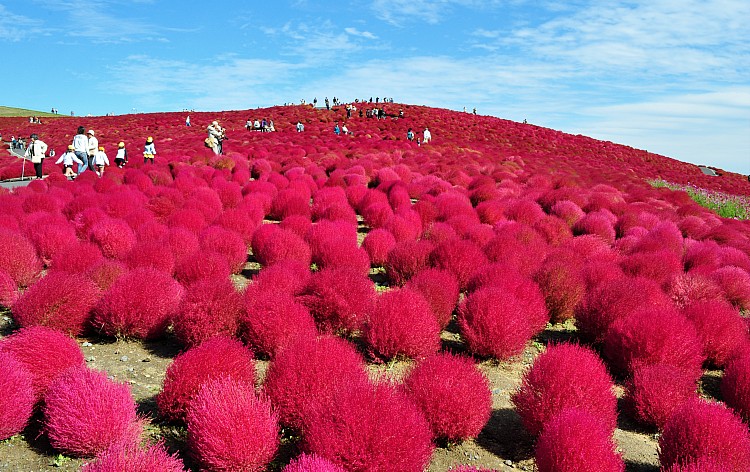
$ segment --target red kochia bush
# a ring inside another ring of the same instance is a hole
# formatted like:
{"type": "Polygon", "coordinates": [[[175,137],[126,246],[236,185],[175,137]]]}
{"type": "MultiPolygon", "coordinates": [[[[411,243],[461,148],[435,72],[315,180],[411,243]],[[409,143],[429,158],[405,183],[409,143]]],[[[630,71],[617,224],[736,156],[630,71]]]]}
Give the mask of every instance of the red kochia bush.
{"type": "Polygon", "coordinates": [[[137,243],[137,239],[135,234],[128,224],[122,220],[109,218],[98,222],[92,226],[89,237],[91,241],[98,245],[101,250],[103,255],[115,259],[121,259],[125,257],[137,243]]]}
{"type": "Polygon", "coordinates": [[[683,309],[683,313],[693,324],[702,343],[705,356],[715,365],[719,367],[724,367],[730,358],[746,347],[750,340],[743,319],[738,311],[731,305],[723,301],[711,300],[693,302],[683,309]]]}
{"type": "Polygon", "coordinates": [[[306,242],[299,236],[291,232],[276,227],[276,225],[266,224],[256,230],[252,242],[252,248],[253,254],[258,262],[265,266],[271,265],[279,261],[289,259],[299,261],[309,266],[311,261],[311,256],[310,249],[306,242]]]}
{"type": "Polygon", "coordinates": [[[373,354],[382,358],[389,359],[400,355],[412,358],[421,358],[438,351],[440,347],[440,327],[428,303],[420,293],[406,288],[396,288],[378,296],[375,306],[364,325],[363,333],[364,339],[373,354]]]}
{"type": "Polygon", "coordinates": [[[31,284],[38,276],[42,269],[42,265],[31,242],[19,233],[4,229],[0,229],[0,245],[3,249],[0,253],[0,267],[4,270],[11,276],[18,286],[25,287],[31,284]]]}
{"type": "Polygon", "coordinates": [[[97,456],[95,461],[83,465],[81,472],[145,472],[149,471],[170,472],[184,472],[184,467],[182,462],[179,458],[168,453],[162,444],[156,444],[145,449],[141,449],[135,445],[124,443],[117,443],[97,456]]]}
{"type": "Polygon", "coordinates": [[[575,255],[567,251],[550,254],[533,278],[539,285],[545,298],[546,305],[553,323],[560,323],[573,317],[576,308],[583,298],[586,291],[586,283],[579,265],[580,261],[575,255]]]}
{"type": "Polygon", "coordinates": [[[728,472],[744,472],[750,469],[750,434],[746,425],[722,404],[696,399],[685,404],[673,414],[667,422],[659,439],[659,459],[664,468],[705,458],[711,458],[722,465],[722,470],[728,472]]]}
{"type": "Polygon", "coordinates": [[[308,455],[303,453],[282,469],[282,472],[345,472],[347,471],[325,458],[312,454],[308,455]]]}
{"type": "Polygon", "coordinates": [[[201,232],[199,237],[201,248],[205,251],[212,251],[220,254],[226,258],[232,272],[236,274],[240,273],[247,261],[248,255],[248,250],[242,237],[236,233],[225,229],[219,226],[210,226],[201,232]]]}
{"type": "Polygon", "coordinates": [[[86,273],[86,274],[96,285],[100,290],[105,291],[112,287],[115,281],[129,271],[123,263],[106,258],[101,258],[101,260],[92,266],[86,273]]]}
{"type": "Polygon", "coordinates": [[[0,350],[0,441],[7,439],[21,432],[25,427],[31,417],[36,399],[33,387],[33,377],[25,368],[22,363],[15,359],[12,353],[0,350]]]}
{"type": "Polygon", "coordinates": [[[350,331],[358,330],[372,309],[376,294],[373,283],[358,271],[342,267],[335,267],[322,270],[313,275],[298,299],[308,308],[315,319],[318,326],[323,332],[350,331]]]}
{"type": "Polygon", "coordinates": [[[702,457],[698,459],[689,461],[682,464],[678,463],[673,464],[673,466],[667,469],[661,469],[667,472],[725,472],[725,469],[723,465],[719,460],[709,457],[702,457]]]}
{"type": "Polygon", "coordinates": [[[175,337],[184,345],[189,347],[197,345],[209,338],[221,334],[232,336],[238,332],[239,318],[243,311],[242,295],[235,289],[233,284],[228,278],[215,280],[205,279],[188,286],[177,313],[173,318],[173,326],[175,337]]]}
{"type": "Polygon", "coordinates": [[[612,437],[612,432],[604,422],[589,411],[572,408],[563,410],[552,418],[545,426],[537,441],[535,455],[536,465],[539,472],[576,472],[585,470],[591,472],[613,472],[624,471],[625,465],[623,459],[616,451],[616,445],[612,437]]]}
{"type": "Polygon", "coordinates": [[[179,354],[168,368],[165,377],[162,391],[156,397],[157,405],[162,416],[170,420],[176,420],[183,419],[189,403],[199,390],[202,385],[209,380],[223,376],[229,376],[235,380],[254,383],[255,369],[252,352],[237,340],[223,336],[218,336],[210,339],[197,346],[179,354]]]}
{"type": "Polygon", "coordinates": [[[538,356],[530,370],[526,372],[519,390],[512,395],[511,399],[526,429],[534,435],[540,434],[546,423],[563,410],[567,408],[575,408],[589,412],[601,420],[603,425],[611,432],[615,429],[617,421],[617,400],[613,391],[613,384],[604,364],[594,352],[587,348],[571,344],[550,345],[545,352],[538,356]]]}
{"type": "Polygon", "coordinates": [[[517,297],[503,288],[490,286],[478,290],[467,296],[459,306],[457,321],[463,337],[470,352],[479,356],[506,359],[521,352],[534,333],[532,322],[526,314],[526,301],[517,297]]]}
{"type": "Polygon", "coordinates": [[[738,267],[732,266],[725,266],[711,273],[710,276],[719,286],[723,290],[725,298],[737,308],[746,310],[750,309],[750,273],[738,267]]]}
{"type": "Polygon", "coordinates": [[[437,320],[441,330],[447,326],[452,318],[452,314],[458,302],[459,296],[459,287],[458,282],[453,274],[449,271],[431,268],[428,268],[418,273],[409,280],[404,287],[421,293],[430,305],[431,309],[437,320]]]}
{"type": "Polygon", "coordinates": [[[77,342],[60,331],[51,328],[39,326],[24,328],[5,338],[0,341],[0,353],[5,352],[14,356],[32,376],[32,384],[37,400],[42,397],[50,384],[56,377],[70,368],[85,365],[84,357],[77,342]]]}
{"type": "Polygon", "coordinates": [[[0,269],[0,306],[11,308],[17,299],[18,295],[17,284],[9,274],[4,270],[0,269]]]}
{"type": "Polygon", "coordinates": [[[180,284],[168,274],[151,268],[137,268],[119,278],[102,297],[94,310],[93,323],[95,328],[109,336],[122,336],[149,339],[161,337],[171,319],[178,311],[184,291],[180,284]]]}
{"type": "Polygon", "coordinates": [[[470,358],[454,356],[448,353],[438,353],[427,358],[412,369],[404,380],[404,388],[407,394],[419,407],[425,415],[435,437],[456,441],[477,437],[480,432],[490,418],[492,403],[489,381],[477,368],[470,358]]]}
{"type": "Polygon", "coordinates": [[[638,420],[648,425],[655,426],[661,430],[673,412],[688,401],[696,397],[696,382],[693,375],[668,364],[655,364],[651,365],[642,365],[635,368],[631,378],[626,385],[627,395],[626,399],[627,405],[638,420]]]}
{"type": "Polygon", "coordinates": [[[322,409],[330,404],[334,398],[353,384],[359,384],[368,382],[364,361],[352,344],[342,338],[331,336],[322,336],[314,340],[301,340],[278,352],[268,368],[263,388],[279,415],[282,424],[300,429],[309,418],[310,411],[319,404],[322,409]]]}
{"type": "Polygon", "coordinates": [[[38,281],[22,294],[13,306],[12,310],[14,319],[21,327],[36,326],[47,326],[67,333],[73,336],[81,335],[90,317],[90,311],[99,299],[100,291],[96,285],[86,276],[60,271],[53,271],[38,281]]]}
{"type": "Polygon", "coordinates": [[[272,287],[262,287],[250,286],[246,292],[245,309],[241,318],[241,330],[243,339],[254,351],[273,357],[275,353],[298,340],[313,340],[317,334],[315,322],[307,308],[295,300],[291,293],[278,292],[272,287]]]}
{"type": "Polygon", "coordinates": [[[411,472],[425,469],[433,452],[430,428],[421,411],[403,394],[386,384],[370,386],[365,384],[353,386],[338,392],[329,406],[315,409],[311,414],[303,438],[305,451],[326,457],[350,471],[361,472],[376,470],[386,470],[394,472],[411,472]]]}
{"type": "Polygon", "coordinates": [[[172,252],[169,244],[162,241],[143,241],[134,246],[134,247],[124,260],[129,268],[150,267],[157,269],[169,274],[173,274],[175,269],[175,258],[172,252]]]}
{"type": "Polygon", "coordinates": [[[188,285],[201,280],[215,280],[229,278],[232,271],[226,258],[220,254],[210,251],[205,252],[198,250],[192,254],[183,258],[175,267],[175,277],[181,284],[188,285]]]}
{"type": "Polygon", "coordinates": [[[413,241],[409,240],[398,243],[394,246],[392,250],[388,253],[385,264],[386,273],[390,282],[395,285],[402,285],[408,281],[411,277],[428,266],[429,256],[433,248],[432,243],[426,240],[421,240],[413,241]]]}
{"type": "Polygon", "coordinates": [[[750,421],[750,352],[747,351],[728,362],[721,381],[721,388],[722,398],[727,405],[733,409],[747,421],[750,421]]]}
{"type": "Polygon", "coordinates": [[[697,379],[702,373],[703,354],[701,341],[694,327],[686,317],[673,309],[653,308],[642,308],[614,322],[606,334],[604,341],[604,354],[613,366],[622,372],[631,372],[636,367],[642,365],[667,364],[684,371],[697,379]]]}
{"type": "Polygon", "coordinates": [[[292,295],[299,295],[307,284],[311,276],[310,267],[302,262],[293,260],[283,260],[263,268],[258,274],[253,277],[253,287],[257,289],[270,289],[282,293],[286,293],[292,295]]]}
{"type": "Polygon", "coordinates": [[[45,396],[44,417],[45,428],[52,446],[63,453],[79,457],[92,457],[119,442],[135,444],[139,441],[142,428],[136,414],[136,405],[127,385],[114,382],[108,379],[106,373],[79,367],[67,371],[59,376],[50,386],[45,396]]]}
{"type": "Polygon", "coordinates": [[[442,243],[435,247],[431,253],[429,258],[431,265],[436,268],[450,271],[455,275],[459,283],[460,288],[464,290],[473,274],[487,264],[487,258],[479,247],[470,241],[462,240],[451,240],[442,243]]]}
{"type": "Polygon", "coordinates": [[[279,446],[279,434],[278,418],[267,400],[258,398],[252,382],[237,380],[230,377],[222,377],[210,380],[205,383],[189,404],[186,416],[188,428],[188,447],[199,464],[206,470],[239,471],[263,471],[272,459],[279,446]]]}

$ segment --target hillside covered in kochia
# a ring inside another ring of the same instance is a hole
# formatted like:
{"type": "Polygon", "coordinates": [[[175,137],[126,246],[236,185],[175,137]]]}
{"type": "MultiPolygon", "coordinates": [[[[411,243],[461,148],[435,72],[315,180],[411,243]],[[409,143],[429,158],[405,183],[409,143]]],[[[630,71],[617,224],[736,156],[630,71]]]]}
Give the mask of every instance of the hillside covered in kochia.
{"type": "MultiPolygon", "coordinates": [[[[740,472],[750,469],[750,321],[750,222],[721,217],[695,203],[686,193],[650,186],[648,179],[691,184],[739,195],[750,195],[746,177],[730,173],[710,178],[693,165],[619,145],[495,118],[409,105],[385,104],[386,119],[302,106],[192,114],[165,113],[85,118],[60,117],[33,124],[18,118],[0,119],[2,136],[36,134],[61,154],[80,125],[93,131],[112,159],[118,142],[125,142],[130,160],[124,168],[108,167],[101,178],[89,170],[70,181],[48,161],[46,178],[0,194],[0,303],[8,317],[0,338],[0,400],[25,408],[0,408],[0,453],[21,451],[32,459],[10,463],[19,470],[50,462],[24,440],[1,441],[26,430],[25,439],[39,435],[26,429],[35,407],[52,453],[95,461],[83,470],[124,470],[128,464],[150,460],[159,470],[318,470],[440,472],[469,461],[463,472],[535,468],[541,472],[649,470],[682,471],[693,467],[740,472]],[[222,156],[205,147],[206,125],[217,119],[228,131],[222,156]],[[245,121],[273,119],[275,132],[247,131],[245,121]],[[143,163],[142,150],[148,136],[156,143],[155,162],[143,163]],[[421,139],[427,127],[433,137],[428,143],[407,140],[409,128],[421,139]],[[146,365],[121,352],[153,352],[146,365]],[[155,443],[146,449],[138,440],[146,435],[155,443]],[[337,122],[352,134],[333,133],[337,122]],[[167,355],[160,345],[179,346],[167,355]],[[151,368],[148,379],[134,372],[151,368]]],[[[10,155],[0,158],[0,175],[17,177],[22,162],[10,155]]]]}
{"type": "MultiPolygon", "coordinates": [[[[209,153],[202,146],[206,125],[218,119],[228,132],[227,155],[235,152],[251,159],[262,157],[268,152],[290,151],[288,158],[304,156],[310,162],[328,164],[335,158],[345,158],[353,163],[362,158],[379,165],[405,164],[413,172],[440,177],[453,184],[464,184],[475,175],[506,171],[515,174],[522,167],[525,175],[546,175],[584,186],[603,182],[618,187],[651,179],[660,179],[679,184],[693,184],[699,187],[739,195],[750,195],[750,185],[745,176],[727,172],[718,179],[705,175],[694,165],[626,146],[501,119],[433,108],[389,103],[379,105],[389,116],[384,121],[361,116],[356,112],[348,120],[343,105],[329,111],[300,105],[251,110],[191,114],[192,127],[185,126],[186,113],[163,113],[94,117],[61,117],[45,118],[42,125],[28,123],[26,117],[0,118],[0,131],[7,141],[13,135],[27,137],[34,132],[60,154],[70,143],[79,125],[96,131],[100,144],[105,145],[108,153],[114,154],[118,142],[125,141],[130,153],[140,155],[145,137],[153,135],[162,160],[186,160],[205,159],[209,153]],[[276,133],[270,134],[248,132],[244,127],[247,119],[264,119],[274,120],[276,133]],[[420,149],[405,138],[410,127],[419,138],[424,127],[429,127],[434,138],[430,146],[420,149]],[[332,133],[336,120],[346,124],[352,135],[345,141],[332,133]],[[295,136],[295,126],[298,120],[305,124],[305,134],[295,136]],[[404,118],[395,118],[403,109],[404,118]]],[[[0,156],[0,180],[20,176],[20,162],[0,156]]],[[[372,108],[376,105],[360,103],[359,109],[372,108]]]]}

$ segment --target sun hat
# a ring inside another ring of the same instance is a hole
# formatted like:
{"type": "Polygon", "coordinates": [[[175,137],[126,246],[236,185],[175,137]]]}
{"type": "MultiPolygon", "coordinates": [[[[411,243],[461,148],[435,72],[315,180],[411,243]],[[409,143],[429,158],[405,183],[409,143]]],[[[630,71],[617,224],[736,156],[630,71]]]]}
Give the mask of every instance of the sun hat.
{"type": "Polygon", "coordinates": [[[146,141],[148,143],[154,142],[153,141],[153,137],[149,136],[146,141]]]}
{"type": "Polygon", "coordinates": [[[92,129],[88,130],[87,134],[89,134],[93,136],[95,135],[95,134],[94,130],[90,130],[92,129]]]}
{"type": "Polygon", "coordinates": [[[68,145],[67,148],[69,151],[73,151],[75,148],[72,144],[70,145],[68,145]]]}
{"type": "Polygon", "coordinates": [[[102,146],[101,145],[98,149],[101,151],[103,151],[106,149],[102,146]]]}
{"type": "Polygon", "coordinates": [[[118,147],[122,148],[123,147],[125,146],[125,143],[121,141],[121,142],[118,143],[118,147]]]}
{"type": "Polygon", "coordinates": [[[219,124],[218,121],[217,122],[216,120],[212,122],[212,126],[213,125],[215,126],[219,124]]]}

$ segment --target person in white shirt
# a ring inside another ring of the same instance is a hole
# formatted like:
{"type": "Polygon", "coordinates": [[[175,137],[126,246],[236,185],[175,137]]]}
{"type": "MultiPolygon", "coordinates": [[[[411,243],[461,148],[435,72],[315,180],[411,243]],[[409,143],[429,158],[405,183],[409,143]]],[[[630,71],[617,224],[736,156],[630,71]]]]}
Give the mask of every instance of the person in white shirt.
{"type": "Polygon", "coordinates": [[[75,154],[82,163],[78,165],[78,169],[77,173],[80,174],[85,171],[88,167],[89,162],[88,157],[88,138],[85,133],[85,129],[83,126],[79,126],[76,134],[73,139],[73,145],[75,154]]]}
{"type": "Polygon", "coordinates": [[[225,138],[226,140],[225,130],[219,125],[218,121],[214,121],[207,128],[210,145],[216,155],[219,155],[223,153],[223,147],[222,143],[225,138]]]}
{"type": "Polygon", "coordinates": [[[126,164],[128,159],[127,156],[127,151],[125,148],[125,143],[121,141],[118,144],[118,148],[116,156],[114,161],[118,168],[122,168],[126,164]]]}
{"type": "Polygon", "coordinates": [[[40,140],[37,134],[31,134],[30,138],[31,142],[25,152],[24,156],[30,159],[34,166],[36,177],[37,179],[41,179],[43,175],[42,168],[44,158],[48,148],[47,144],[40,140]]]}
{"type": "Polygon", "coordinates": [[[99,177],[103,176],[105,166],[110,165],[108,158],[105,152],[105,148],[101,145],[94,156],[92,161],[95,171],[99,177]]]}
{"type": "Polygon", "coordinates": [[[425,127],[423,134],[423,143],[426,144],[430,142],[431,140],[431,134],[427,127],[426,129],[425,127]]]}
{"type": "Polygon", "coordinates": [[[146,141],[143,154],[144,156],[144,164],[149,163],[153,164],[156,153],[155,144],[154,146],[153,137],[149,136],[146,141]]]}
{"type": "Polygon", "coordinates": [[[63,163],[63,172],[65,176],[71,178],[75,180],[76,174],[73,170],[73,164],[75,161],[80,167],[83,163],[78,157],[75,151],[75,147],[72,145],[68,145],[67,151],[61,155],[55,163],[56,164],[63,163]]]}
{"type": "Polygon", "coordinates": [[[88,149],[87,149],[89,161],[89,165],[92,170],[96,170],[92,161],[94,157],[98,151],[98,140],[95,136],[95,133],[93,129],[90,129],[87,134],[88,136],[88,149]]]}
{"type": "Polygon", "coordinates": [[[304,125],[300,122],[302,121],[298,121],[296,125],[296,128],[297,132],[303,132],[304,130],[304,125]]]}

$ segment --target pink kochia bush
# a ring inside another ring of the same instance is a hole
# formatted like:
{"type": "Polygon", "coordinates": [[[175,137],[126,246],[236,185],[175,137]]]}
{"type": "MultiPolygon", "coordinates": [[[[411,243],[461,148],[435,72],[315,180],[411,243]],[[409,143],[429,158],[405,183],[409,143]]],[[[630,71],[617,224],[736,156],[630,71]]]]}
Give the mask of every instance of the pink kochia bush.
{"type": "Polygon", "coordinates": [[[98,245],[101,250],[103,255],[115,259],[121,259],[125,257],[137,243],[136,235],[130,227],[125,221],[117,219],[105,219],[92,226],[90,233],[90,237],[91,241],[98,245]]]}
{"type": "Polygon", "coordinates": [[[434,437],[455,441],[471,438],[476,438],[490,417],[492,402],[489,381],[477,368],[470,358],[454,356],[448,353],[439,353],[426,358],[409,372],[403,383],[405,392],[421,409],[431,427],[434,437]]]}
{"type": "Polygon", "coordinates": [[[737,308],[746,310],[750,309],[750,272],[734,266],[725,266],[713,272],[710,276],[719,286],[723,290],[725,298],[737,308]]]}
{"type": "Polygon", "coordinates": [[[409,472],[423,470],[429,462],[433,451],[431,430],[421,411],[402,393],[387,384],[369,385],[352,385],[338,392],[330,405],[313,409],[303,436],[303,450],[326,457],[349,471],[358,472],[385,470],[396,472],[409,472]]]}
{"type": "Polygon", "coordinates": [[[187,287],[178,312],[173,318],[173,330],[176,338],[184,345],[189,347],[197,345],[213,336],[221,334],[232,336],[236,334],[238,329],[240,316],[243,312],[243,305],[242,296],[235,288],[230,279],[222,279],[214,280],[207,279],[198,281],[187,287]]]}
{"type": "Polygon", "coordinates": [[[231,269],[226,257],[215,252],[197,250],[193,253],[184,257],[176,264],[175,271],[175,276],[178,281],[184,285],[188,285],[201,280],[215,280],[229,277],[231,273],[231,269]]]}
{"type": "Polygon", "coordinates": [[[689,461],[682,464],[678,463],[673,464],[673,466],[667,469],[662,469],[666,472],[725,472],[725,469],[723,465],[719,460],[708,457],[702,457],[698,459],[689,461]]]}
{"type": "Polygon", "coordinates": [[[162,336],[170,320],[178,311],[184,292],[183,287],[168,274],[152,268],[137,268],[119,278],[102,297],[94,310],[93,323],[95,328],[109,336],[122,336],[146,339],[153,339],[162,336]]]}
{"type": "Polygon", "coordinates": [[[273,357],[275,353],[300,339],[312,341],[318,334],[314,319],[307,308],[296,300],[291,294],[277,292],[271,287],[267,288],[250,286],[246,292],[245,309],[241,318],[241,332],[243,340],[257,353],[261,353],[273,357]]]}
{"type": "Polygon", "coordinates": [[[682,370],[696,379],[702,374],[702,364],[704,359],[701,342],[692,323],[683,315],[673,309],[642,308],[614,322],[608,331],[604,341],[604,354],[613,366],[622,372],[630,372],[639,365],[666,364],[682,370]]]}
{"type": "Polygon", "coordinates": [[[17,361],[11,353],[0,351],[0,441],[7,439],[19,433],[24,429],[32,414],[35,403],[35,397],[32,383],[33,379],[32,375],[26,370],[21,362],[17,361]]]}
{"type": "Polygon", "coordinates": [[[418,273],[414,276],[406,283],[405,288],[417,291],[422,294],[429,304],[437,320],[441,330],[445,328],[451,320],[453,312],[459,300],[459,285],[454,275],[449,271],[431,268],[428,268],[418,273]]]}
{"type": "Polygon", "coordinates": [[[725,366],[729,359],[746,347],[750,338],[742,318],[737,310],[727,302],[717,300],[696,301],[684,308],[683,313],[693,324],[702,343],[704,353],[710,362],[719,367],[725,366]]]}
{"type": "Polygon", "coordinates": [[[14,304],[18,297],[18,291],[16,283],[10,275],[4,270],[0,270],[0,305],[9,308],[14,304]]]}
{"type": "Polygon", "coordinates": [[[99,299],[100,291],[96,285],[88,278],[82,275],[59,271],[54,271],[39,280],[27,289],[19,298],[14,305],[12,311],[14,319],[21,327],[36,326],[46,326],[60,330],[74,336],[82,334],[89,321],[91,310],[99,299]]]}
{"type": "Polygon", "coordinates": [[[325,458],[312,454],[305,454],[303,453],[282,469],[282,472],[346,472],[346,470],[325,458]]]}
{"type": "Polygon", "coordinates": [[[311,255],[310,248],[306,242],[299,236],[293,232],[282,229],[273,224],[264,224],[255,231],[252,241],[252,251],[255,258],[258,262],[264,266],[269,266],[279,261],[289,259],[298,261],[308,266],[311,264],[311,255]]]}
{"type": "Polygon", "coordinates": [[[615,450],[616,446],[612,437],[612,432],[604,422],[588,411],[571,408],[563,410],[552,418],[545,426],[537,441],[535,454],[536,466],[539,472],[576,472],[585,470],[591,472],[623,472],[625,465],[623,459],[615,450]]]}
{"type": "Polygon", "coordinates": [[[728,362],[721,381],[721,391],[724,402],[747,421],[750,421],[750,352],[747,351],[728,362]]]}
{"type": "Polygon", "coordinates": [[[265,470],[279,447],[279,434],[278,418],[268,401],[257,396],[252,382],[237,380],[230,377],[221,377],[207,381],[191,401],[187,411],[186,420],[188,427],[188,447],[199,464],[206,470],[228,471],[232,470],[253,472],[265,470]]]}
{"type": "Polygon", "coordinates": [[[350,269],[345,267],[334,267],[321,270],[312,276],[298,299],[308,308],[315,319],[320,330],[324,332],[351,332],[359,329],[374,306],[376,293],[374,286],[370,279],[357,270],[350,269]]]}
{"type": "Polygon", "coordinates": [[[237,340],[223,336],[218,336],[210,339],[197,346],[178,355],[167,369],[162,390],[156,397],[157,406],[161,415],[168,420],[178,420],[183,419],[190,402],[200,389],[203,384],[209,380],[227,375],[235,380],[254,383],[255,369],[252,352],[237,340]]]}
{"type": "Polygon", "coordinates": [[[79,457],[93,457],[119,442],[137,444],[140,438],[142,427],[136,415],[136,406],[127,385],[114,382],[108,379],[106,373],[79,367],[67,371],[58,377],[50,386],[45,396],[44,415],[44,426],[52,446],[63,453],[79,457]]]}
{"type": "Polygon", "coordinates": [[[24,328],[5,338],[0,341],[0,353],[9,353],[32,375],[32,385],[36,399],[41,399],[49,386],[59,375],[71,368],[85,365],[84,356],[76,341],[60,331],[51,328],[40,326],[24,328]]]}
{"type": "Polygon", "coordinates": [[[137,445],[125,443],[117,443],[98,455],[95,461],[86,464],[82,467],[81,472],[145,472],[149,471],[170,472],[184,472],[185,470],[182,462],[178,457],[170,455],[161,444],[152,445],[145,449],[140,449],[137,445]]]}
{"type": "Polygon", "coordinates": [[[391,232],[382,228],[377,228],[369,231],[363,241],[361,246],[367,253],[372,264],[376,266],[383,266],[386,262],[389,251],[396,245],[396,240],[391,232]]]}
{"type": "Polygon", "coordinates": [[[375,306],[364,325],[363,332],[364,338],[373,354],[381,358],[390,359],[400,355],[412,358],[422,358],[430,354],[437,352],[440,347],[440,327],[428,303],[420,293],[406,288],[396,288],[378,296],[375,306]]]}
{"type": "Polygon", "coordinates": [[[4,229],[0,229],[0,245],[3,249],[0,253],[0,268],[7,272],[19,287],[25,287],[31,284],[38,276],[42,269],[42,264],[31,242],[19,233],[4,229]]]}
{"type": "Polygon", "coordinates": [[[390,282],[395,285],[403,285],[414,275],[427,267],[433,246],[431,242],[426,240],[420,240],[414,241],[410,240],[397,243],[388,254],[385,264],[386,273],[390,282]]]}
{"type": "Polygon", "coordinates": [[[710,458],[720,464],[725,472],[744,472],[750,469],[750,434],[746,425],[728,409],[721,404],[695,399],[684,405],[673,414],[667,422],[659,439],[659,456],[661,464],[665,468],[706,458],[710,458]]]}
{"type": "Polygon", "coordinates": [[[531,368],[525,375],[519,390],[512,395],[511,399],[526,429],[534,435],[540,434],[547,422],[566,408],[575,408],[589,412],[601,420],[605,428],[611,432],[615,430],[617,419],[617,400],[613,391],[613,383],[602,360],[590,349],[572,344],[550,345],[545,352],[538,356],[531,368]]]}
{"type": "Polygon", "coordinates": [[[688,401],[696,397],[696,383],[693,376],[673,366],[665,364],[655,364],[636,367],[631,378],[626,385],[627,394],[626,401],[628,406],[638,420],[645,424],[662,429],[673,412],[688,401]]]}
{"type": "Polygon", "coordinates": [[[431,265],[437,268],[450,271],[457,279],[462,290],[466,289],[468,283],[472,275],[483,266],[487,263],[487,258],[479,247],[470,241],[462,240],[450,240],[442,243],[435,247],[431,253],[429,258],[431,265]]]}
{"type": "Polygon", "coordinates": [[[266,289],[267,288],[277,292],[293,295],[299,295],[307,284],[311,276],[310,267],[302,262],[293,260],[283,260],[263,268],[253,279],[253,284],[254,288],[266,289]]]}
{"type": "Polygon", "coordinates": [[[334,336],[322,336],[314,340],[301,340],[280,351],[269,366],[263,387],[263,391],[270,399],[275,409],[279,413],[281,424],[301,429],[309,418],[310,411],[315,407],[326,408],[342,390],[349,389],[350,385],[368,382],[364,361],[360,355],[348,341],[334,336]]]}
{"type": "Polygon", "coordinates": [[[532,322],[526,314],[527,300],[520,299],[510,292],[499,287],[489,286],[478,290],[467,296],[459,306],[457,321],[463,337],[467,344],[469,351],[475,355],[500,359],[506,359],[521,352],[534,333],[532,322]]]}

